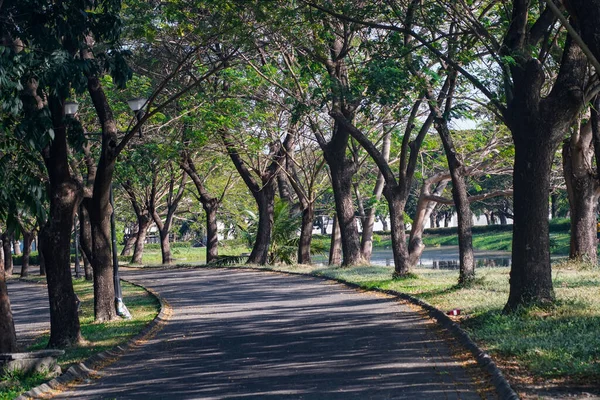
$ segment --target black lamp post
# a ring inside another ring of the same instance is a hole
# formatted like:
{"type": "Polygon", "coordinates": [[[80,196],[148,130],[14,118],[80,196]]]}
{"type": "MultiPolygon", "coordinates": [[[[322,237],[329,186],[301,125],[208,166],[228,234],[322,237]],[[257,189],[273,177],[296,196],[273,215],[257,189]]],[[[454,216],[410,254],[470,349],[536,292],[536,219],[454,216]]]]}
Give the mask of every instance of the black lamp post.
{"type": "MultiPolygon", "coordinates": [[[[110,193],[110,203],[112,208],[111,219],[111,234],[112,248],[113,270],[113,276],[115,296],[115,305],[117,314],[123,318],[130,319],[131,315],[129,311],[123,302],[122,297],[122,291],[120,281],[117,246],[115,216],[115,210],[113,194],[113,186],[111,182],[110,193]]],[[[128,101],[128,105],[135,114],[137,120],[140,121],[143,114],[143,109],[148,100],[144,98],[137,98],[128,101]]],[[[75,102],[66,102],[64,106],[66,115],[73,116],[77,113],[79,105],[75,102]]],[[[77,249],[76,251],[76,265],[78,264],[77,249]]],[[[140,137],[141,135],[141,127],[140,129],[140,137]]]]}

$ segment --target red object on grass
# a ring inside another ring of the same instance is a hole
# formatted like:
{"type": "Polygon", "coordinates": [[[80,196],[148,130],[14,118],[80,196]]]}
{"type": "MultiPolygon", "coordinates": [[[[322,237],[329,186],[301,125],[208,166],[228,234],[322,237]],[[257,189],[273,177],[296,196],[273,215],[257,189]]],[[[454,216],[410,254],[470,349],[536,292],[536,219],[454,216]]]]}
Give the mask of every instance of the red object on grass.
{"type": "Polygon", "coordinates": [[[460,309],[454,309],[449,311],[445,314],[453,316],[460,315],[461,311],[460,309]]]}

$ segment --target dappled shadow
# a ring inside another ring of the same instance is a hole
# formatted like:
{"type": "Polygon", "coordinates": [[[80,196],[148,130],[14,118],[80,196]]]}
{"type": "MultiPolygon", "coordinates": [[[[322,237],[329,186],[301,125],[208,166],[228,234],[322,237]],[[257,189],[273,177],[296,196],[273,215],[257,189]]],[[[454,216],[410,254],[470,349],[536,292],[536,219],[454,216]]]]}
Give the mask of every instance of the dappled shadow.
{"type": "Polygon", "coordinates": [[[105,377],[94,383],[63,394],[61,398],[197,398],[206,399],[261,398],[343,399],[408,398],[446,399],[451,398],[478,398],[465,372],[449,355],[444,342],[435,335],[428,322],[410,309],[382,296],[359,294],[342,286],[315,279],[244,271],[216,270],[187,270],[165,271],[154,270],[128,273],[129,277],[159,291],[173,306],[174,314],[170,322],[158,336],[108,369],[105,377]]]}
{"type": "Polygon", "coordinates": [[[7,283],[17,338],[19,348],[22,350],[29,346],[35,338],[45,331],[50,329],[50,322],[48,295],[47,287],[45,285],[22,282],[17,280],[9,280],[7,283]]]}

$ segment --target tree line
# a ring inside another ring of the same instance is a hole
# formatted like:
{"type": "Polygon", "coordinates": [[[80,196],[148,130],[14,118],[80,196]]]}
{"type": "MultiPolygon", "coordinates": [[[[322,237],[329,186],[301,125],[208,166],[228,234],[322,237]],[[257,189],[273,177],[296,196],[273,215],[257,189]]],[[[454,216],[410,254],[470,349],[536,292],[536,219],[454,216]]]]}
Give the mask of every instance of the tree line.
{"type": "MultiPolygon", "coordinates": [[[[82,340],[71,278],[71,240],[75,217],[88,277],[94,279],[94,309],[97,322],[116,319],[110,224],[112,184],[117,188],[118,215],[132,215],[131,231],[123,251],[139,264],[149,225],[158,227],[164,264],[172,261],[168,236],[181,213],[205,216],[207,262],[218,260],[218,222],[250,232],[253,246],[247,263],[271,263],[280,213],[297,216],[298,243],[294,260],[300,263],[311,263],[311,237],[317,214],[335,214],[329,262],[349,266],[369,263],[372,251],[374,221],[378,215],[390,224],[395,278],[407,276],[420,259],[424,225],[440,206],[453,207],[457,215],[460,258],[459,284],[467,284],[476,276],[471,233],[472,211],[514,219],[510,290],[506,313],[525,305],[553,303],[548,217],[562,187],[567,194],[571,224],[571,257],[596,262],[596,225],[600,144],[598,112],[599,0],[430,1],[418,0],[371,1],[299,1],[175,0],[169,2],[0,0],[1,188],[0,193],[4,270],[10,272],[12,236],[21,235],[27,251],[35,234],[48,283],[51,320],[50,348],[76,345],[82,340]],[[142,110],[129,111],[125,100],[143,96],[142,110]],[[477,120],[477,128],[457,130],[456,122],[477,120]],[[76,101],[80,107],[76,114],[66,111],[76,101]]],[[[14,351],[16,344],[4,272],[0,280],[0,351],[14,351]]]]}

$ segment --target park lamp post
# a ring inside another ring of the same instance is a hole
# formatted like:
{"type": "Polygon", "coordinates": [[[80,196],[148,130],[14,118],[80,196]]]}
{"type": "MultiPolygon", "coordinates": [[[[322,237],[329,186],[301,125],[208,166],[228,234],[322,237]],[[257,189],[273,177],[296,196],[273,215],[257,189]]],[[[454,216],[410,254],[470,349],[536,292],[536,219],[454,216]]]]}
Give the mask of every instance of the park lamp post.
{"type": "MultiPolygon", "coordinates": [[[[113,277],[115,296],[115,305],[117,314],[121,317],[127,319],[131,319],[131,315],[124,303],[122,299],[122,290],[120,280],[118,259],[115,217],[115,210],[113,192],[113,186],[111,182],[110,193],[110,203],[112,208],[111,219],[111,232],[113,271],[113,277]]],[[[137,99],[128,100],[127,102],[130,108],[134,112],[138,122],[140,121],[143,115],[143,109],[147,102],[147,99],[143,98],[135,98],[137,99]]],[[[64,105],[65,114],[69,116],[74,117],[78,110],[79,104],[75,102],[66,102],[64,105]]],[[[76,250],[76,259],[78,254],[78,250],[76,250]]],[[[141,135],[141,127],[140,129],[140,137],[141,135]]]]}

